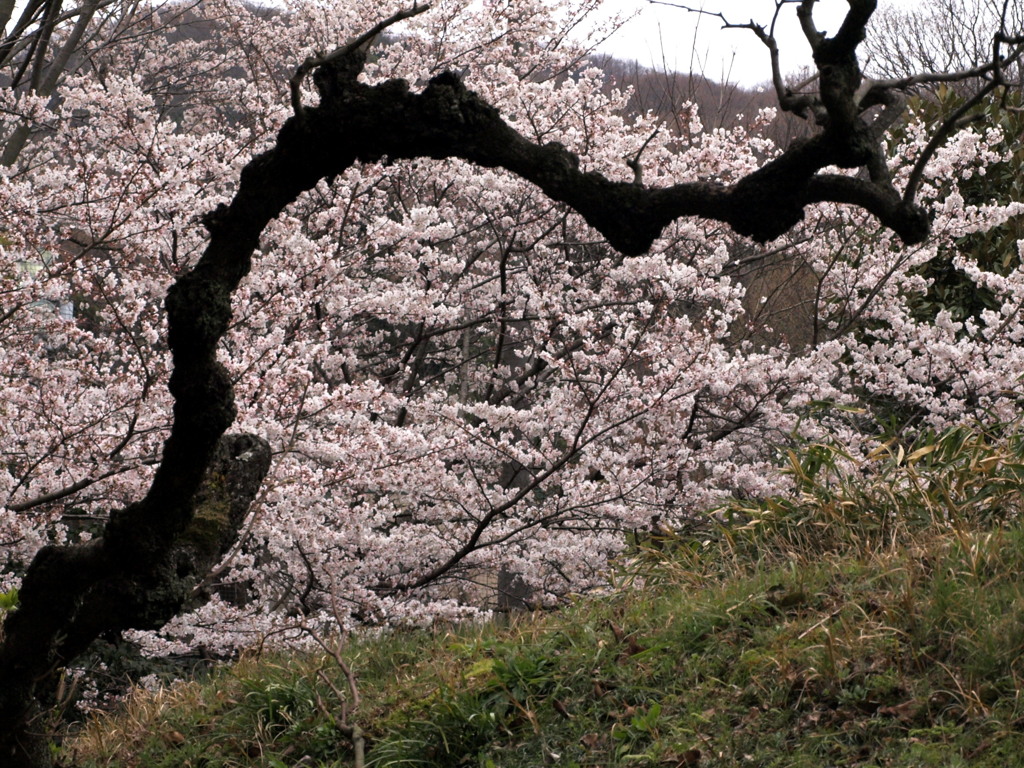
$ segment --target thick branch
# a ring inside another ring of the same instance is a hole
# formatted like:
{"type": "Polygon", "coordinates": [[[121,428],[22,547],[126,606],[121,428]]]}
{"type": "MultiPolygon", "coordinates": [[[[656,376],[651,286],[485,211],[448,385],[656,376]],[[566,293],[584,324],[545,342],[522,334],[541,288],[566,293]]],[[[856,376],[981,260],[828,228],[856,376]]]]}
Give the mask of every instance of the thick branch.
{"type": "MultiPolygon", "coordinates": [[[[557,143],[535,145],[505,123],[498,112],[448,72],[433,79],[422,93],[411,93],[405,80],[394,80],[372,87],[357,82],[349,69],[332,65],[319,69],[314,77],[321,94],[321,104],[282,130],[279,146],[319,147],[320,151],[310,162],[319,162],[326,177],[336,176],[356,161],[371,162],[384,158],[459,157],[484,167],[502,167],[539,186],[550,198],[569,204],[623,254],[644,253],[670,222],[683,216],[700,216],[725,222],[741,233],[765,242],[781,235],[801,220],[805,205],[822,200],[821,191],[809,198],[808,185],[815,173],[829,165],[855,167],[871,160],[871,152],[864,142],[875,137],[862,122],[860,131],[830,132],[795,145],[766,166],[733,185],[710,182],[685,182],[662,188],[647,188],[634,183],[612,181],[599,174],[580,170],[577,157],[557,143]]],[[[859,195],[870,212],[884,220],[908,243],[920,241],[927,233],[922,216],[892,203],[891,187],[873,190],[874,182],[857,180],[864,188],[859,195]]],[[[846,192],[837,202],[846,202],[851,196],[846,192]]]]}

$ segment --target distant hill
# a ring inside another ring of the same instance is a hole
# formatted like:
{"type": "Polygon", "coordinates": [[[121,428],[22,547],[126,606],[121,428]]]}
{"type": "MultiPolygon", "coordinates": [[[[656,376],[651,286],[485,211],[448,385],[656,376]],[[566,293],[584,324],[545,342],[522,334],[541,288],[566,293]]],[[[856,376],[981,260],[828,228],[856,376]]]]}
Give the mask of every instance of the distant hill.
{"type": "MultiPolygon", "coordinates": [[[[721,84],[700,75],[652,69],[631,61],[625,61],[606,55],[596,55],[589,60],[608,75],[608,87],[632,87],[633,93],[628,109],[635,113],[653,112],[675,129],[681,130],[680,106],[688,102],[696,104],[705,128],[712,129],[720,128],[728,130],[739,125],[748,125],[761,109],[779,105],[774,91],[768,88],[747,89],[735,84],[721,84]]],[[[767,136],[783,147],[795,138],[808,135],[808,126],[804,121],[789,115],[781,115],[767,132],[767,136]]]]}

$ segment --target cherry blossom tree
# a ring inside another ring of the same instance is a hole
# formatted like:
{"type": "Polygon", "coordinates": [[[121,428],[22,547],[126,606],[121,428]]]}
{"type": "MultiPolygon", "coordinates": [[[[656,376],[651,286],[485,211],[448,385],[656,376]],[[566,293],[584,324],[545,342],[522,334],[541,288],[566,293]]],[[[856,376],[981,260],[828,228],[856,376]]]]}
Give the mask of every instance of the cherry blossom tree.
{"type": "MultiPolygon", "coordinates": [[[[683,106],[675,128],[623,112],[629,93],[606,93],[582,46],[568,36],[596,2],[411,5],[302,4],[262,13],[224,0],[201,8],[211,34],[184,34],[160,20],[89,53],[92,68],[67,71],[51,94],[10,92],[4,136],[33,126],[3,176],[3,432],[0,436],[4,591],[19,587],[22,605],[3,622],[0,753],[14,765],[41,765],[35,696],[99,635],[130,630],[152,653],[201,646],[226,653],[293,626],[429,621],[475,614],[497,574],[514,575],[534,605],[549,604],[598,582],[632,530],[681,525],[726,493],[758,495],[785,487],[772,467],[789,440],[839,431],[852,446],[870,443],[872,433],[816,406],[894,397],[940,426],[988,411],[1012,414],[1023,273],[994,274],[963,258],[957,267],[996,296],[1000,307],[973,323],[915,316],[912,299],[927,287],[916,268],[969,232],[996,227],[1023,212],[1019,201],[967,206],[959,185],[1005,161],[999,130],[951,119],[937,127],[911,121],[899,140],[885,135],[904,113],[900,93],[921,79],[864,81],[855,56],[875,3],[855,1],[834,38],[817,32],[811,0],[795,4],[818,67],[818,81],[795,93],[776,76],[781,108],[807,117],[817,132],[782,151],[754,129],[705,131],[696,110],[683,106]],[[801,267],[811,290],[811,332],[800,343],[765,330],[741,273],[780,255],[801,267]],[[162,28],[176,43],[154,51],[149,28],[162,28]]],[[[995,58],[978,72],[1001,88],[1023,40],[1001,28],[995,58]]],[[[772,29],[751,25],[780,76],[772,29]]]]}

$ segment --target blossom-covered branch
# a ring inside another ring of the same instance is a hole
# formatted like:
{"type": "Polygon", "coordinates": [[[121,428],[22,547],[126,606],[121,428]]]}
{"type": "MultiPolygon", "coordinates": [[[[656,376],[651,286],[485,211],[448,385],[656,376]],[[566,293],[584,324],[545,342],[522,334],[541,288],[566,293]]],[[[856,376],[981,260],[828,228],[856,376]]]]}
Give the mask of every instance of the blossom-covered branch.
{"type": "Polygon", "coordinates": [[[928,233],[927,215],[919,208],[904,201],[885,176],[862,179],[818,173],[828,166],[854,168],[884,164],[880,133],[862,118],[856,99],[861,77],[855,54],[870,12],[850,15],[836,38],[823,38],[816,44],[823,103],[830,117],[823,133],[794,145],[779,157],[734,184],[695,180],[660,188],[612,181],[597,173],[580,170],[578,158],[555,141],[539,145],[528,140],[504,121],[497,110],[464,86],[458,75],[448,72],[433,78],[423,91],[415,94],[402,79],[369,86],[357,81],[363,52],[345,49],[327,58],[313,76],[320,94],[320,106],[303,110],[281,132],[276,151],[330,179],[357,162],[372,162],[382,158],[459,157],[484,167],[503,167],[532,182],[553,199],[569,204],[623,254],[644,253],[669,223],[683,216],[699,216],[725,222],[738,232],[763,242],[778,237],[798,223],[807,204],[827,201],[854,204],[866,209],[909,244],[920,242],[928,233]]]}

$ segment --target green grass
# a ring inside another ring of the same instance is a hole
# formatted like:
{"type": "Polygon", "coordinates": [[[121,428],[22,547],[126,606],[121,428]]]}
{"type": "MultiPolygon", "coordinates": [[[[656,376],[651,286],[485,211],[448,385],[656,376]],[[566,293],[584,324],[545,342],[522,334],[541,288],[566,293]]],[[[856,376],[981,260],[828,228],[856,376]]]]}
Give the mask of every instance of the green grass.
{"type": "MultiPolygon", "coordinates": [[[[929,438],[932,449],[913,458],[915,449],[884,451],[871,459],[872,475],[839,467],[848,458],[822,445],[792,458],[798,486],[792,497],[731,509],[736,523],[720,536],[654,541],[623,564],[622,580],[633,584],[607,597],[585,599],[563,610],[483,625],[394,633],[348,644],[342,655],[358,681],[359,703],[346,717],[366,734],[369,766],[759,766],[1024,766],[1024,703],[1019,696],[1024,668],[1024,528],[1019,519],[1019,452],[1012,438],[949,433],[929,438]]],[[[202,683],[183,683],[157,694],[137,694],[117,713],[94,719],[63,747],[66,761],[78,767],[353,766],[352,745],[336,725],[353,701],[346,677],[331,655],[247,657],[202,683]]]]}

